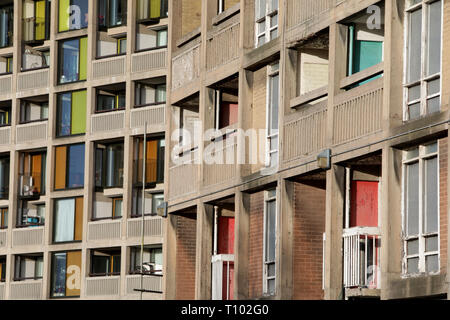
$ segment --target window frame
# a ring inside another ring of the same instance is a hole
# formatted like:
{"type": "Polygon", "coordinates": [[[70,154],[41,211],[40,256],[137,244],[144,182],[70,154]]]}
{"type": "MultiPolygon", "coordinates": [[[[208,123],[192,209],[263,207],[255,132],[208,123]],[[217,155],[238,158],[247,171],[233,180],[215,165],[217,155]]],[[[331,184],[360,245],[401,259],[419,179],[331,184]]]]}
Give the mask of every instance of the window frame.
{"type": "Polygon", "coordinates": [[[276,39],[279,35],[278,31],[279,27],[279,1],[277,0],[278,8],[272,8],[272,2],[275,0],[264,0],[266,8],[265,9],[265,13],[263,17],[258,18],[256,14],[259,10],[260,2],[262,0],[256,0],[254,4],[255,4],[255,44],[255,48],[260,47],[267,43],[275,39],[271,39],[271,35],[272,31],[277,30],[277,34],[276,39]],[[263,22],[265,23],[265,27],[264,32],[258,33],[258,24],[263,22]],[[278,16],[276,25],[272,27],[270,26],[271,20],[274,16],[278,16]],[[258,45],[259,39],[264,36],[265,41],[260,45],[258,45]]]}
{"type": "MultiPolygon", "coordinates": [[[[84,212],[84,198],[81,196],[78,196],[74,197],[57,198],[53,200],[53,211],[52,232],[52,236],[51,240],[53,245],[61,245],[75,243],[80,243],[84,240],[82,236],[81,239],[77,240],[76,238],[77,230],[77,205],[78,199],[82,199],[83,207],[81,211],[81,215],[80,219],[83,220],[84,212]],[[63,201],[66,200],[73,200],[74,202],[74,210],[73,215],[74,219],[73,238],[75,240],[67,241],[55,241],[55,237],[57,224],[54,222],[58,221],[56,219],[56,214],[57,212],[56,207],[56,203],[59,201],[63,201]]],[[[81,234],[83,231],[83,222],[81,225],[81,234]]]]}
{"type": "MultiPolygon", "coordinates": [[[[54,191],[66,191],[71,190],[84,189],[85,184],[84,177],[84,176],[86,172],[85,159],[82,165],[83,165],[83,186],[69,188],[71,187],[66,186],[68,185],[69,162],[70,160],[70,153],[69,151],[70,147],[75,146],[83,145],[84,146],[84,159],[86,154],[86,145],[83,141],[82,143],[69,144],[65,145],[59,145],[55,146],[55,162],[56,162],[56,148],[65,147],[66,147],[66,151],[65,155],[66,159],[65,168],[65,188],[60,189],[56,187],[56,173],[54,176],[53,183],[53,187],[54,191]]],[[[56,164],[55,165],[53,169],[53,170],[57,170],[56,164]]]]}
{"type": "Polygon", "coordinates": [[[57,84],[60,85],[72,84],[80,82],[86,82],[88,77],[87,70],[87,58],[88,52],[86,52],[86,71],[85,69],[86,79],[80,79],[81,73],[81,62],[82,58],[81,45],[81,40],[86,38],[86,51],[87,51],[89,45],[87,36],[82,36],[80,37],[70,38],[58,41],[58,61],[57,80],[57,84]],[[64,56],[63,51],[63,44],[70,41],[75,41],[76,39],[78,42],[78,67],[77,80],[64,82],[61,81],[64,62],[63,57],[64,56]]]}
{"type": "Polygon", "coordinates": [[[263,222],[263,296],[274,296],[278,293],[276,287],[278,282],[277,277],[278,265],[277,261],[278,253],[278,241],[277,231],[279,222],[278,217],[279,214],[277,197],[278,193],[278,188],[275,188],[264,191],[264,199],[263,222]],[[268,227],[268,204],[272,202],[276,203],[275,204],[275,261],[266,261],[266,252],[268,249],[267,237],[268,227]],[[275,282],[274,292],[270,293],[268,284],[270,280],[274,280],[275,282]],[[274,276],[268,276],[269,265],[274,265],[275,269],[274,276]]]}
{"type": "Polygon", "coordinates": [[[43,255],[32,255],[20,254],[14,256],[14,264],[13,281],[16,282],[24,281],[29,280],[38,280],[43,279],[43,269],[42,271],[42,275],[38,276],[36,275],[36,271],[37,261],[40,260],[42,261],[42,268],[44,263],[44,259],[43,255]],[[17,273],[18,271],[19,275],[22,273],[22,259],[28,258],[32,258],[30,257],[36,258],[35,261],[34,272],[34,276],[32,277],[22,277],[18,276],[17,273]],[[18,261],[19,262],[19,266],[17,268],[17,266],[18,261]]]}
{"type": "MultiPolygon", "coordinates": [[[[50,271],[51,269],[50,282],[50,298],[53,299],[75,298],[79,298],[81,296],[79,295],[67,295],[67,261],[68,253],[70,253],[79,252],[81,256],[82,251],[80,250],[69,250],[67,251],[61,251],[51,252],[51,266],[50,271]],[[56,255],[62,255],[60,254],[65,254],[66,258],[65,277],[65,289],[66,293],[62,296],[55,296],[53,290],[54,292],[53,284],[54,286],[55,272],[55,266],[54,264],[56,255]]],[[[80,287],[81,285],[81,268],[80,270],[80,287]]],[[[82,266],[82,256],[81,259],[80,263],[82,266]]],[[[79,290],[82,288],[78,289],[79,290]]]]}
{"type": "MultiPolygon", "coordinates": [[[[61,18],[60,11],[60,1],[62,0],[58,0],[57,3],[57,34],[62,33],[74,31],[87,29],[89,26],[89,22],[86,23],[88,24],[84,27],[70,29],[70,20],[68,23],[68,30],[60,30],[60,16],[61,18]]],[[[73,0],[68,0],[69,2],[69,7],[73,5],[73,0]]],[[[86,13],[88,16],[89,14],[89,0],[88,2],[88,9],[86,13]]],[[[69,14],[69,20],[71,15],[72,14],[69,14]]]]}
{"type": "Polygon", "coordinates": [[[402,269],[403,277],[423,275],[426,274],[439,274],[441,269],[440,244],[440,157],[439,153],[440,149],[440,141],[435,141],[418,145],[403,151],[402,160],[402,234],[403,250],[402,269]],[[426,210],[425,205],[426,185],[425,161],[435,158],[437,162],[436,185],[436,189],[438,193],[437,210],[437,231],[427,233],[425,229],[426,210]],[[418,230],[417,235],[408,236],[408,211],[407,207],[408,199],[408,187],[407,166],[418,162],[418,192],[419,196],[418,203],[418,230]],[[438,256],[438,271],[426,272],[426,256],[438,256]],[[431,251],[426,251],[426,238],[437,237],[437,250],[431,251]],[[418,258],[418,273],[409,273],[407,267],[408,260],[418,258]],[[408,242],[418,240],[418,254],[408,254],[408,242]],[[435,144],[438,151],[426,153],[426,147],[435,144]],[[418,155],[408,159],[408,152],[418,149],[418,155]]]}
{"type": "Polygon", "coordinates": [[[439,111],[441,111],[442,101],[442,70],[443,54],[444,14],[444,1],[440,0],[421,0],[419,3],[411,5],[405,4],[404,21],[404,44],[403,89],[403,121],[413,121],[432,114],[428,112],[428,101],[439,96],[439,111]],[[440,71],[432,75],[427,75],[428,49],[428,45],[429,9],[430,5],[436,1],[441,1],[441,27],[440,50],[440,71]],[[421,18],[421,58],[420,75],[419,80],[411,82],[408,80],[410,64],[409,53],[410,55],[410,41],[411,13],[422,9],[421,18]],[[438,79],[440,80],[439,92],[434,94],[428,95],[428,83],[438,79]],[[419,85],[420,93],[419,98],[409,101],[409,89],[419,85]],[[410,119],[410,106],[417,104],[419,103],[420,116],[410,119]]]}
{"type": "Polygon", "coordinates": [[[272,168],[273,167],[277,167],[279,163],[279,151],[280,127],[279,123],[280,101],[281,85],[280,78],[279,61],[268,66],[267,67],[267,79],[266,86],[267,90],[266,97],[266,157],[266,167],[272,168]],[[278,77],[278,89],[277,114],[278,122],[276,132],[272,132],[271,123],[273,110],[274,106],[272,105],[273,89],[273,85],[272,81],[274,77],[278,77]],[[271,149],[271,141],[278,139],[277,149],[271,149]],[[272,164],[271,158],[273,154],[277,154],[277,159],[276,164],[272,164]]]}
{"type": "Polygon", "coordinates": [[[86,115],[87,111],[87,89],[81,89],[79,90],[69,91],[65,92],[61,92],[57,94],[56,101],[57,108],[56,109],[56,119],[58,123],[56,124],[55,133],[55,137],[58,138],[64,138],[77,136],[81,136],[86,134],[86,124],[84,130],[85,132],[81,133],[76,133],[74,134],[72,133],[73,127],[73,97],[74,93],[78,93],[85,92],[86,94],[86,102],[84,107],[85,113],[86,115]],[[68,135],[61,135],[59,125],[61,125],[62,121],[61,116],[61,106],[60,97],[61,97],[66,94],[71,94],[70,107],[70,131],[71,133],[68,135]]]}
{"type": "Polygon", "coordinates": [[[3,207],[1,208],[0,209],[0,230],[4,230],[8,229],[9,208],[10,207],[3,207]]]}

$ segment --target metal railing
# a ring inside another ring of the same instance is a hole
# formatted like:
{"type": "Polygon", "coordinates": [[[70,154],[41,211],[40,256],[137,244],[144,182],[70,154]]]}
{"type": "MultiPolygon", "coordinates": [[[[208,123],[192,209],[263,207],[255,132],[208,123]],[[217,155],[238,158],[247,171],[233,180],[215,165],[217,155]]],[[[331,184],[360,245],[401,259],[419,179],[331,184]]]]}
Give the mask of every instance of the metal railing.
{"type": "Polygon", "coordinates": [[[345,229],[343,233],[344,251],[344,287],[348,288],[360,287],[374,289],[379,288],[380,252],[381,241],[379,228],[375,227],[356,227],[354,228],[345,229]]]}
{"type": "Polygon", "coordinates": [[[231,300],[233,296],[233,289],[231,285],[232,277],[232,273],[234,270],[234,254],[220,254],[212,256],[212,300],[231,300]]]}

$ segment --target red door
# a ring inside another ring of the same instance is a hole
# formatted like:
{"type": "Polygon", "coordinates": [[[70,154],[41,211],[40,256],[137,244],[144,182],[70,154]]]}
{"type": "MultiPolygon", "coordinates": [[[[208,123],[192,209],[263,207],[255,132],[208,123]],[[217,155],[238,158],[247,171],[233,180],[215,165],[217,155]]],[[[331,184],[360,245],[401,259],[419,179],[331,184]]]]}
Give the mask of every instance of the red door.
{"type": "Polygon", "coordinates": [[[364,227],[378,227],[378,181],[352,181],[351,186],[350,223],[350,227],[355,227],[359,226],[364,227]]]}
{"type": "MultiPolygon", "coordinates": [[[[234,217],[219,217],[218,226],[218,254],[234,254],[234,239],[235,221],[234,217]]],[[[224,262],[223,267],[222,294],[223,300],[233,300],[234,282],[234,262],[224,262]]]]}

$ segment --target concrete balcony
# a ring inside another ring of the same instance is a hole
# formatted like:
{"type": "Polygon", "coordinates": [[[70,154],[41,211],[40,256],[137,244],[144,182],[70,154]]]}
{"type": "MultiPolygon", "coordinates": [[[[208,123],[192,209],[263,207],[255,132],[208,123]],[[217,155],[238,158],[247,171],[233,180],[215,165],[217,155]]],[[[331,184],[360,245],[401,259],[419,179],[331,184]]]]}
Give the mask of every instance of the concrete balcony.
{"type": "Polygon", "coordinates": [[[201,47],[201,43],[199,43],[173,57],[172,62],[172,90],[176,90],[180,88],[184,87],[193,82],[199,79],[200,73],[200,65],[201,47]]]}
{"type": "Polygon", "coordinates": [[[42,286],[42,280],[28,280],[24,281],[11,282],[10,289],[9,298],[13,300],[39,300],[43,299],[42,286]]]}
{"type": "Polygon", "coordinates": [[[86,278],[86,296],[90,298],[95,298],[115,296],[120,296],[120,282],[121,276],[107,276],[105,277],[92,277],[86,278]]]}
{"type": "Polygon", "coordinates": [[[48,136],[48,122],[46,121],[44,122],[40,122],[25,124],[18,125],[16,129],[16,143],[20,144],[24,143],[33,142],[40,140],[47,140],[48,136]]]}
{"type": "Polygon", "coordinates": [[[155,70],[164,69],[167,67],[167,47],[159,49],[141,52],[133,54],[131,64],[132,73],[137,73],[155,71],[155,70]]]}
{"type": "Polygon", "coordinates": [[[239,48],[240,30],[239,15],[237,15],[232,18],[231,25],[210,34],[207,40],[206,45],[207,54],[206,55],[206,67],[207,71],[211,71],[218,68],[218,67],[226,65],[239,57],[239,48]]]}
{"type": "MultiPolygon", "coordinates": [[[[163,277],[156,275],[143,275],[143,290],[150,291],[153,292],[144,292],[143,298],[149,299],[158,300],[162,299],[163,277]]],[[[136,289],[139,290],[140,288],[141,275],[126,275],[126,293],[132,298],[136,299],[140,293],[139,291],[136,291],[136,289]]]]}
{"type": "MultiPolygon", "coordinates": [[[[159,238],[163,236],[162,229],[162,217],[145,217],[144,228],[144,237],[150,237],[159,238]]],[[[131,239],[133,238],[136,239],[141,237],[142,218],[134,218],[132,219],[128,219],[127,224],[127,237],[131,239]]]]}
{"type": "Polygon", "coordinates": [[[4,230],[0,230],[0,249],[6,248],[7,244],[7,231],[6,229],[4,230]]]}
{"type": "Polygon", "coordinates": [[[287,29],[303,24],[315,17],[333,8],[335,4],[335,0],[297,0],[295,1],[288,1],[286,11],[287,29]]]}
{"type": "Polygon", "coordinates": [[[9,126],[5,126],[0,128],[0,145],[9,145],[11,142],[11,127],[9,126]]]}
{"type": "Polygon", "coordinates": [[[31,246],[42,246],[44,239],[44,227],[30,227],[28,228],[14,229],[12,236],[12,247],[31,246]]]}
{"type": "Polygon", "coordinates": [[[0,300],[4,300],[5,298],[5,283],[0,283],[0,300]]]}
{"type": "Polygon", "coordinates": [[[100,220],[102,221],[88,222],[88,241],[105,241],[120,240],[121,238],[122,220],[100,220]]]}
{"type": "Polygon", "coordinates": [[[96,60],[92,62],[92,79],[95,80],[106,78],[122,76],[125,75],[126,69],[126,58],[125,54],[120,56],[116,56],[108,58],[100,59],[96,60]]]}
{"type": "Polygon", "coordinates": [[[49,84],[49,68],[44,68],[46,69],[41,69],[37,70],[22,72],[18,74],[17,79],[17,89],[19,92],[23,92],[31,90],[44,89],[48,88],[49,84]]]}
{"type": "Polygon", "coordinates": [[[148,131],[153,132],[160,132],[165,130],[165,104],[157,104],[136,108],[131,110],[130,121],[130,129],[139,129],[144,127],[146,121],[148,126],[148,131]]]}
{"type": "Polygon", "coordinates": [[[198,180],[198,167],[197,160],[199,156],[198,148],[184,153],[177,164],[173,165],[169,170],[169,200],[180,198],[184,196],[191,195],[197,192],[199,187],[198,180]]]}
{"type": "Polygon", "coordinates": [[[1,75],[0,78],[0,97],[3,96],[7,96],[11,94],[12,88],[12,83],[13,75],[11,74],[7,74],[5,75],[1,75]]]}
{"type": "Polygon", "coordinates": [[[91,132],[95,134],[96,133],[108,132],[123,129],[125,125],[125,111],[111,111],[113,112],[108,112],[96,114],[91,117],[91,132]]]}

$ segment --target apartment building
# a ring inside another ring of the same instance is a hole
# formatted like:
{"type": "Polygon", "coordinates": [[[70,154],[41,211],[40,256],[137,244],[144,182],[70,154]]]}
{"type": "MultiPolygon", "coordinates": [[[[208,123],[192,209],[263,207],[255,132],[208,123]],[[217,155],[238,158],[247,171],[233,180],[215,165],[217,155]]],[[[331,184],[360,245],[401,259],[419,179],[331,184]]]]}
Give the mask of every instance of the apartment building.
{"type": "Polygon", "coordinates": [[[0,299],[140,299],[162,299],[163,283],[162,265],[163,261],[162,243],[165,220],[155,215],[156,209],[164,200],[164,173],[168,4],[168,0],[18,0],[0,0],[0,210],[1,214],[0,237],[0,299]]]}
{"type": "Polygon", "coordinates": [[[431,298],[446,299],[448,295],[448,138],[450,83],[449,49],[450,0],[171,0],[169,6],[168,67],[165,190],[169,210],[164,237],[164,298],[171,299],[386,299],[431,298]],[[210,128],[214,133],[202,136],[210,128]]]}

